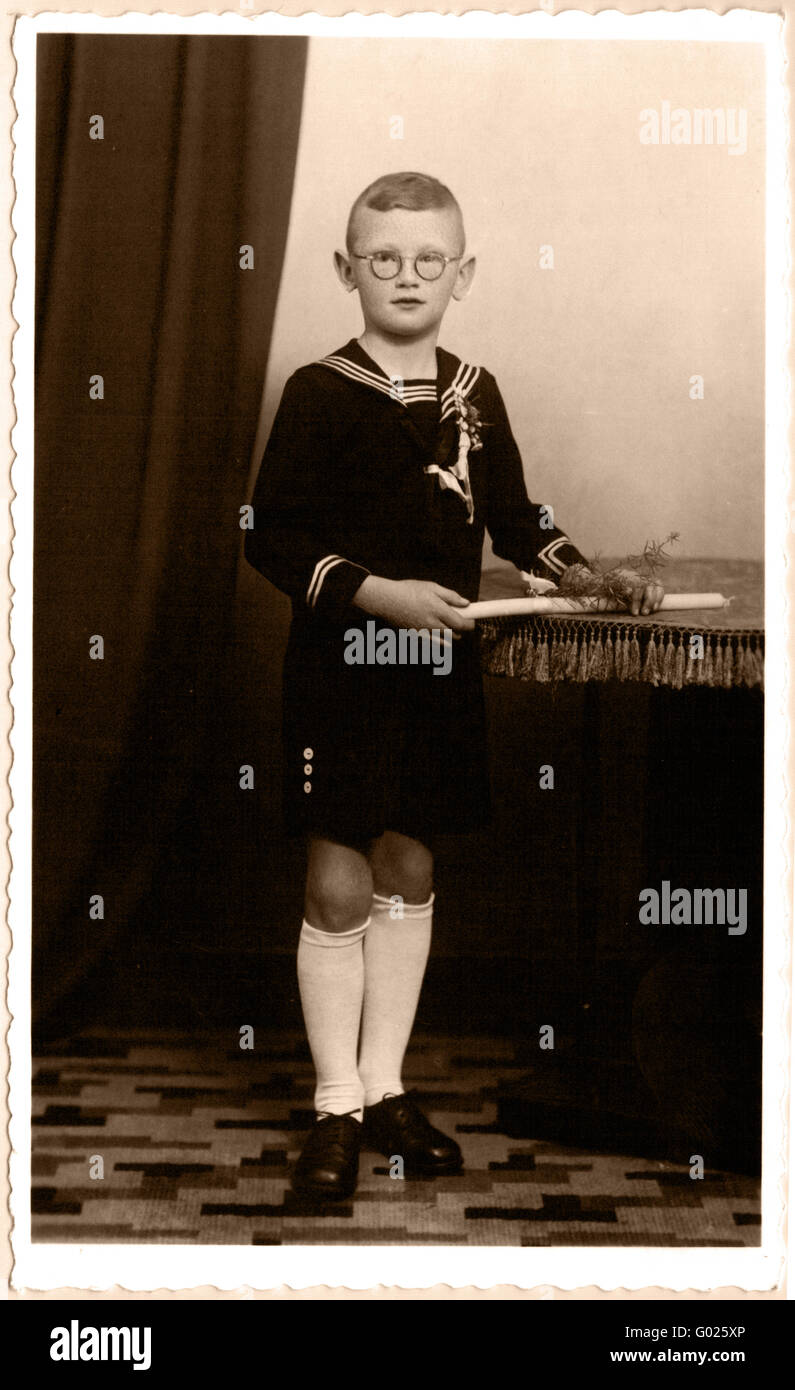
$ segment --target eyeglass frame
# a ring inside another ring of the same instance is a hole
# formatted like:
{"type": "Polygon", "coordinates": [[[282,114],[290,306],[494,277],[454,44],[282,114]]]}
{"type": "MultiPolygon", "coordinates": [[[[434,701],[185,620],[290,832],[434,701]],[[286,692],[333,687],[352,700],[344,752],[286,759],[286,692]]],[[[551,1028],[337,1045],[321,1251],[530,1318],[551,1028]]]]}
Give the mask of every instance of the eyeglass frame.
{"type": "Polygon", "coordinates": [[[426,283],[433,283],[442,278],[449,264],[463,259],[464,252],[456,256],[449,257],[437,252],[423,252],[413,257],[390,252],[378,251],[370,254],[351,253],[353,258],[368,261],[372,276],[382,282],[388,282],[397,278],[401,273],[406,262],[411,262],[418,277],[426,283]],[[432,256],[444,262],[443,268],[438,275],[430,278],[422,275],[417,268],[417,260],[424,256],[432,256]],[[385,254],[392,256],[398,261],[398,267],[394,274],[389,276],[380,276],[374,269],[372,263],[376,256],[385,254]]]}

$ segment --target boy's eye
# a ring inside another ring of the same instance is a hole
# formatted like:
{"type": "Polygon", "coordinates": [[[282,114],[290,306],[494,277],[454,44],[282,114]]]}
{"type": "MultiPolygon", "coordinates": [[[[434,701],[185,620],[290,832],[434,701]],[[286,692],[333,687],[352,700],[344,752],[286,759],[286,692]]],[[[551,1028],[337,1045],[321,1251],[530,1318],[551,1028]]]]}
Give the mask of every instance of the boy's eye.
{"type": "Polygon", "coordinates": [[[373,267],[377,274],[381,274],[387,276],[397,274],[399,266],[399,257],[393,253],[385,251],[375,252],[372,258],[373,267]]]}
{"type": "Polygon", "coordinates": [[[418,272],[423,278],[430,279],[436,278],[443,272],[445,265],[445,259],[441,254],[428,252],[421,255],[417,258],[416,265],[418,272]]]}

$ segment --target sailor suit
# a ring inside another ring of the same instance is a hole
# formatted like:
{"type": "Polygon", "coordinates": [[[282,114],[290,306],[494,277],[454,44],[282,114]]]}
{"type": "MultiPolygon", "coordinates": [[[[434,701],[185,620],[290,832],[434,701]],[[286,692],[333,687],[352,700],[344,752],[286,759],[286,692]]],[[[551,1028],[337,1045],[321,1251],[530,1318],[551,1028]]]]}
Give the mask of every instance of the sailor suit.
{"type": "Polygon", "coordinates": [[[451,668],[445,675],[434,665],[442,656],[406,664],[351,664],[351,633],[372,626],[380,631],[391,626],[350,603],[366,576],[433,581],[473,601],[478,596],[484,530],[488,529],[496,555],[552,580],[584,557],[551,519],[550,508],[529,502],[519,453],[494,376],[438,347],[436,381],[392,381],[353,339],[336,352],[295,372],[286,384],[254,488],[252,528],[246,532],[245,558],[292,600],[293,617],[283,671],[284,814],[286,834],[312,833],[358,845],[392,829],[419,839],[482,828],[490,819],[485,716],[476,629],[453,643],[451,668]]]}

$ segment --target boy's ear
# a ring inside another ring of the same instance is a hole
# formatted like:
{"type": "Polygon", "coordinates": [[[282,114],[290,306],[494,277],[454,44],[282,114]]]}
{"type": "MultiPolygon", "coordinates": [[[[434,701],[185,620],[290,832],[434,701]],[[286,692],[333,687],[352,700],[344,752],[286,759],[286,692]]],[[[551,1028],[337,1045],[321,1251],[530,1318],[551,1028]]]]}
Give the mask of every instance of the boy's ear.
{"type": "Polygon", "coordinates": [[[452,294],[453,299],[459,301],[465,298],[470,290],[476,267],[476,259],[473,255],[461,261],[452,294]]]}
{"type": "Polygon", "coordinates": [[[350,292],[356,289],[356,284],[350,259],[342,251],[335,251],[334,256],[334,264],[337,275],[341,283],[346,290],[350,292]]]}

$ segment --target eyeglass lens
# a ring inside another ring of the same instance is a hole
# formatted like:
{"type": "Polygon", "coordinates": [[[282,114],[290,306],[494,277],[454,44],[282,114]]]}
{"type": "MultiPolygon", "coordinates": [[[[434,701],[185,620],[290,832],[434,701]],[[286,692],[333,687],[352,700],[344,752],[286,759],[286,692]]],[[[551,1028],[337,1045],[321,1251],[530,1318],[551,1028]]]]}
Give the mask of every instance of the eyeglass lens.
{"type": "MultiPolygon", "coordinates": [[[[442,255],[434,253],[426,253],[417,257],[414,262],[416,273],[425,280],[433,280],[439,277],[444,271],[446,262],[442,255]]],[[[383,279],[392,279],[399,273],[401,266],[401,258],[395,254],[385,253],[375,253],[371,259],[372,268],[377,277],[383,279]]]]}

